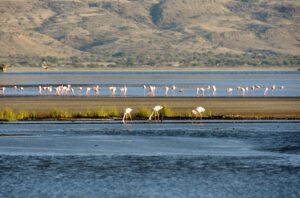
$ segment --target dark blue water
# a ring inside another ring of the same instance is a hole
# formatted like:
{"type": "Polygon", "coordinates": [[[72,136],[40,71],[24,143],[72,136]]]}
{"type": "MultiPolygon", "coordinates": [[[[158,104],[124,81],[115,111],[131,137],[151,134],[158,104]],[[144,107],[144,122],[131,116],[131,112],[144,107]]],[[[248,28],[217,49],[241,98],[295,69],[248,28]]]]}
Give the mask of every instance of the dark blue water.
{"type": "MultiPolygon", "coordinates": [[[[300,71],[117,71],[107,72],[44,72],[0,73],[0,86],[7,86],[6,95],[35,95],[39,92],[37,88],[39,85],[46,86],[54,86],[71,84],[76,91],[78,87],[83,87],[84,90],[89,86],[99,85],[102,89],[100,92],[101,95],[109,95],[108,86],[117,86],[117,95],[121,95],[119,89],[125,85],[128,87],[128,96],[140,96],[147,95],[143,89],[143,85],[153,85],[157,86],[156,93],[157,96],[164,96],[164,86],[177,85],[175,96],[196,96],[196,88],[199,87],[207,88],[207,86],[215,85],[217,88],[216,96],[227,96],[226,88],[234,88],[232,95],[238,95],[237,86],[248,87],[255,85],[259,85],[263,88],[253,91],[246,92],[247,96],[262,96],[265,88],[276,84],[277,90],[268,93],[269,96],[300,96],[300,71]],[[14,85],[25,87],[23,91],[12,89],[14,85]],[[285,86],[283,90],[277,89],[281,86],[285,86]],[[178,92],[181,88],[184,92],[178,92]]],[[[212,95],[211,91],[206,91],[205,96],[212,95]]],[[[76,92],[77,96],[81,93],[76,92]]],[[[170,91],[169,95],[173,95],[170,91]]],[[[80,94],[84,94],[84,91],[80,94]]]]}
{"type": "Polygon", "coordinates": [[[0,124],[0,197],[279,197],[300,197],[300,121],[295,121],[205,121],[191,122],[185,121],[180,123],[164,121],[163,123],[152,124],[135,122],[131,124],[123,125],[116,122],[91,121],[87,122],[31,122],[0,124]]]}

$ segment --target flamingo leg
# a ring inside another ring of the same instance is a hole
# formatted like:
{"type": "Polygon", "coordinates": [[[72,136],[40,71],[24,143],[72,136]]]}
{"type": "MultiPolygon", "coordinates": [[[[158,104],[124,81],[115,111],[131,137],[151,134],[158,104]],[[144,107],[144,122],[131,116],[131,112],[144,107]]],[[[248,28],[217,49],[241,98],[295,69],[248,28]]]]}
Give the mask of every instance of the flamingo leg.
{"type": "Polygon", "coordinates": [[[196,120],[198,118],[198,114],[195,114],[195,116],[194,120],[196,120]]]}
{"type": "Polygon", "coordinates": [[[126,116],[126,113],[124,113],[122,121],[125,125],[126,121],[125,123],[126,116]]]}

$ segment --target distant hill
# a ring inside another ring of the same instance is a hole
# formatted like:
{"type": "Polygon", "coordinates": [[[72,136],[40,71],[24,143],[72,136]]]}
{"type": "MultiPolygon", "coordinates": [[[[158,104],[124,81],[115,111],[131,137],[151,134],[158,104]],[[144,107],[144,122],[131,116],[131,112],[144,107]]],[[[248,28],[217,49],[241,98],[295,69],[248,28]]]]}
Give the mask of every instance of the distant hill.
{"type": "Polygon", "coordinates": [[[10,63],[15,66],[37,66],[43,57],[54,67],[65,67],[69,66],[82,67],[122,67],[147,65],[160,65],[177,67],[184,66],[236,66],[240,65],[263,66],[271,65],[280,66],[295,66],[300,65],[300,1],[296,0],[158,0],[0,0],[0,62],[10,63]]]}

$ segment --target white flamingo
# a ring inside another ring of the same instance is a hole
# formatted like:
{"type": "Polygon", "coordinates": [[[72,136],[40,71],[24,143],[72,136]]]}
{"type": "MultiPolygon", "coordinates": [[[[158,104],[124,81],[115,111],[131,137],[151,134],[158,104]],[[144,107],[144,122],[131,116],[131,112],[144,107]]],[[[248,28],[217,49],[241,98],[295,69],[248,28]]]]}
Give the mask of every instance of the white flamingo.
{"type": "Polygon", "coordinates": [[[197,96],[199,96],[199,92],[201,92],[201,95],[204,96],[205,94],[205,88],[201,87],[202,88],[197,88],[197,96]]]}
{"type": "Polygon", "coordinates": [[[149,89],[149,96],[155,96],[155,92],[156,88],[155,86],[151,86],[150,84],[149,89]]]}
{"type": "Polygon", "coordinates": [[[124,87],[120,88],[121,96],[122,94],[125,98],[127,95],[127,88],[125,84],[124,87]]]}
{"type": "Polygon", "coordinates": [[[215,85],[212,85],[213,95],[214,97],[216,94],[217,89],[215,85]]]}
{"type": "Polygon", "coordinates": [[[82,92],[83,88],[81,86],[77,88],[79,96],[80,95],[82,95],[82,92]]]}
{"type": "Polygon", "coordinates": [[[16,95],[17,91],[18,87],[16,86],[14,86],[14,91],[16,95]]]}
{"type": "Polygon", "coordinates": [[[116,92],[116,87],[112,86],[110,87],[109,88],[110,93],[111,91],[111,96],[115,96],[116,92]]]}
{"type": "Polygon", "coordinates": [[[272,96],[276,88],[276,85],[272,85],[271,87],[272,93],[272,96]]]}
{"type": "Polygon", "coordinates": [[[156,120],[156,116],[157,117],[159,121],[159,111],[163,109],[163,107],[159,105],[155,105],[157,106],[153,107],[151,115],[149,116],[149,120],[151,120],[153,115],[154,115],[154,119],[156,120]]]}
{"type": "Polygon", "coordinates": [[[146,94],[147,86],[145,85],[143,85],[144,93],[144,97],[146,94]]]}
{"type": "Polygon", "coordinates": [[[39,92],[38,90],[39,95],[40,95],[44,94],[41,92],[43,91],[42,86],[38,86],[39,92]]]}
{"type": "Polygon", "coordinates": [[[127,118],[128,120],[128,117],[132,120],[131,114],[132,110],[131,108],[126,108],[124,111],[124,113],[122,121],[125,125],[126,121],[127,118]]]}
{"type": "Polygon", "coordinates": [[[86,89],[86,96],[89,96],[90,94],[91,89],[92,88],[88,87],[86,89]]]}
{"type": "Polygon", "coordinates": [[[267,96],[269,89],[270,88],[266,87],[264,92],[264,96],[267,96]]]}
{"type": "Polygon", "coordinates": [[[0,95],[5,95],[5,93],[6,87],[0,87],[0,95]]]}
{"type": "Polygon", "coordinates": [[[172,92],[172,95],[175,96],[175,95],[176,91],[175,93],[177,87],[174,85],[173,84],[171,88],[172,92]]]}
{"type": "Polygon", "coordinates": [[[198,107],[196,107],[196,108],[192,110],[192,118],[194,114],[195,118],[193,119],[197,119],[199,114],[201,119],[202,118],[202,114],[205,110],[206,109],[200,106],[198,107]]]}
{"type": "Polygon", "coordinates": [[[165,86],[164,89],[165,92],[164,93],[165,96],[168,96],[169,88],[168,86],[165,86]]]}
{"type": "Polygon", "coordinates": [[[48,90],[48,95],[51,95],[53,90],[52,86],[50,86],[46,89],[48,90]]]}
{"type": "Polygon", "coordinates": [[[227,88],[227,93],[228,95],[232,95],[233,89],[234,88],[227,88]]]}
{"type": "Polygon", "coordinates": [[[243,96],[245,96],[246,91],[247,90],[243,87],[240,88],[241,94],[243,96]]]}
{"type": "Polygon", "coordinates": [[[95,95],[99,96],[100,94],[101,87],[100,89],[99,85],[95,86],[93,88],[95,95]]]}

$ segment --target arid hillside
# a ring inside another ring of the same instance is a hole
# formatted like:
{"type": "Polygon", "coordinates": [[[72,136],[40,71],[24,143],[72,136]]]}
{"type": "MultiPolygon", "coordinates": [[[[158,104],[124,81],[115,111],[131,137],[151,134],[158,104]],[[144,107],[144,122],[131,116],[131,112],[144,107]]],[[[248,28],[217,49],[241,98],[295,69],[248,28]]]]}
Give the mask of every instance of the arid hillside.
{"type": "Polygon", "coordinates": [[[51,67],[89,67],[93,68],[108,67],[123,67],[148,65],[153,66],[170,66],[174,67],[197,66],[269,66],[300,66],[300,1],[296,0],[0,0],[0,61],[15,66],[38,67],[42,59],[46,59],[51,67]]]}

